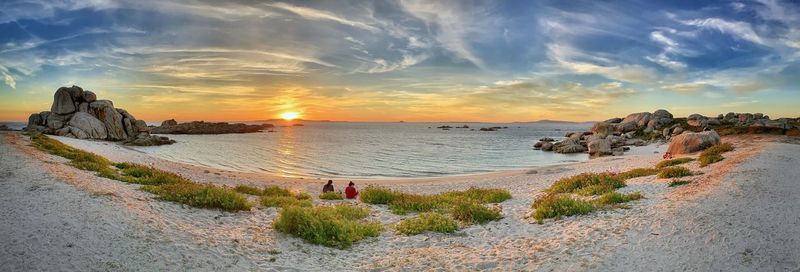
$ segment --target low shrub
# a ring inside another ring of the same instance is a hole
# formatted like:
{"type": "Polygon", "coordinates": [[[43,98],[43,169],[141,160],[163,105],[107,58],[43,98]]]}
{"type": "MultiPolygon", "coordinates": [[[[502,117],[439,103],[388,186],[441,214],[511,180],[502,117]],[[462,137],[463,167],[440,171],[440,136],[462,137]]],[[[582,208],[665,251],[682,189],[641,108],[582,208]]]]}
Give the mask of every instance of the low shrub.
{"type": "Polygon", "coordinates": [[[235,192],[231,189],[218,187],[208,184],[204,185],[190,182],[179,182],[170,184],[142,186],[142,190],[155,194],[161,199],[180,203],[195,207],[206,208],[216,208],[228,211],[234,211],[249,210],[251,205],[244,196],[235,192]]]}
{"type": "Polygon", "coordinates": [[[245,194],[258,196],[262,194],[263,190],[259,188],[245,185],[238,185],[233,189],[236,191],[240,193],[244,193],[245,194]]]}
{"type": "Polygon", "coordinates": [[[593,212],[596,208],[589,202],[573,198],[567,195],[557,194],[549,194],[535,200],[532,206],[533,209],[535,209],[533,217],[538,223],[542,223],[544,219],[551,218],[559,219],[563,216],[586,214],[593,212]]]}
{"type": "MultiPolygon", "coordinates": [[[[669,160],[665,160],[658,163],[655,168],[660,169],[667,167],[683,164],[690,162],[695,161],[695,159],[686,157],[684,158],[678,158],[669,160]]],[[[658,172],[657,169],[656,172],[658,172]]]]}
{"type": "Polygon", "coordinates": [[[369,209],[360,208],[347,204],[343,204],[332,207],[306,207],[290,206],[281,210],[273,225],[276,230],[305,240],[311,243],[343,249],[350,247],[353,243],[368,237],[377,237],[383,229],[382,225],[377,222],[362,222],[369,214],[369,209]]]}
{"type": "Polygon", "coordinates": [[[284,188],[277,186],[268,186],[263,189],[261,195],[266,196],[291,196],[293,195],[291,191],[285,188],[284,188]]]}
{"type": "Polygon", "coordinates": [[[691,181],[683,180],[674,179],[667,185],[670,187],[674,187],[683,185],[691,183],[691,181]]]}
{"type": "Polygon", "coordinates": [[[400,197],[403,193],[398,192],[388,189],[380,187],[375,187],[371,186],[366,188],[359,193],[360,199],[362,202],[370,204],[388,204],[394,201],[400,197]]]}
{"type": "Polygon", "coordinates": [[[572,193],[590,186],[597,186],[597,188],[601,188],[601,186],[606,186],[614,189],[624,187],[626,182],[619,176],[615,176],[606,174],[585,173],[574,176],[563,178],[557,181],[549,187],[546,191],[552,193],[572,193]]]}
{"type": "Polygon", "coordinates": [[[494,188],[480,188],[472,187],[467,190],[463,191],[456,191],[440,194],[444,197],[453,198],[464,198],[482,203],[500,203],[504,201],[512,198],[511,194],[506,190],[494,188]]]}
{"type": "Polygon", "coordinates": [[[614,191],[616,188],[613,187],[608,184],[598,184],[596,185],[592,185],[579,189],[574,193],[585,196],[600,195],[605,193],[608,192],[614,191]]]}
{"type": "Polygon", "coordinates": [[[597,199],[595,200],[597,204],[602,205],[610,205],[623,203],[641,199],[644,197],[640,192],[636,192],[625,194],[617,192],[609,192],[602,195],[597,199]]]}
{"type": "Polygon", "coordinates": [[[724,157],[720,154],[734,150],[733,144],[727,143],[722,143],[708,148],[701,153],[699,157],[700,167],[704,167],[711,164],[724,160],[724,157]]]}
{"type": "Polygon", "coordinates": [[[297,199],[296,197],[290,196],[269,196],[265,195],[260,197],[260,202],[262,206],[267,207],[274,207],[285,208],[290,206],[294,206],[311,207],[312,203],[309,199],[303,200],[297,199]]]}
{"type": "Polygon", "coordinates": [[[500,209],[496,208],[489,208],[481,204],[474,202],[468,202],[464,201],[464,202],[454,204],[450,209],[450,213],[454,219],[469,224],[483,224],[492,221],[500,220],[502,217],[500,209]]]}
{"type": "Polygon", "coordinates": [[[617,175],[621,179],[625,180],[638,177],[649,176],[657,174],[660,170],[653,168],[636,168],[628,171],[622,172],[617,175]]]}
{"type": "Polygon", "coordinates": [[[458,224],[451,218],[442,214],[434,212],[420,213],[418,217],[403,220],[394,226],[398,233],[409,235],[414,235],[422,233],[426,231],[445,233],[452,233],[458,230],[458,224]]]}
{"type": "Polygon", "coordinates": [[[342,194],[341,193],[333,192],[326,192],[319,195],[319,198],[325,200],[342,200],[343,198],[342,194]]]}
{"type": "Polygon", "coordinates": [[[658,174],[658,178],[678,178],[688,176],[692,176],[693,172],[688,169],[684,167],[678,166],[672,166],[674,167],[669,167],[661,169],[660,173],[658,174]]]}

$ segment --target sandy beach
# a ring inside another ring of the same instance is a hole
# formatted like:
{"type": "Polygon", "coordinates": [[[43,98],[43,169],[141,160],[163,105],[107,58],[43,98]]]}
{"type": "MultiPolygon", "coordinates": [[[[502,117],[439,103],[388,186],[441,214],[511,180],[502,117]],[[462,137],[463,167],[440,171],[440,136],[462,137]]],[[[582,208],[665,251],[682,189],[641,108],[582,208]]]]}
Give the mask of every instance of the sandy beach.
{"type": "MultiPolygon", "coordinates": [[[[617,209],[537,224],[529,217],[531,201],[545,188],[560,178],[587,172],[619,172],[640,167],[651,167],[660,161],[666,146],[657,144],[634,148],[624,156],[599,158],[587,162],[468,176],[420,179],[356,181],[358,186],[379,185],[403,191],[433,193],[479,187],[508,189],[514,198],[501,204],[503,220],[468,227],[454,234],[425,233],[413,236],[398,235],[389,229],[376,238],[358,242],[350,249],[342,250],[313,245],[273,230],[271,223],[277,214],[276,208],[254,208],[248,212],[233,213],[195,208],[157,200],[133,185],[98,177],[64,164],[64,159],[41,152],[29,146],[27,137],[16,133],[2,133],[0,139],[0,182],[3,206],[0,242],[5,245],[0,256],[0,270],[168,270],[178,268],[196,270],[396,270],[404,271],[437,270],[517,270],[570,271],[651,270],[655,271],[698,270],[748,271],[757,270],[795,271],[800,268],[800,235],[798,209],[800,190],[798,160],[800,145],[782,136],[740,136],[722,138],[736,147],[723,161],[704,168],[693,162],[686,167],[704,174],[689,178],[693,183],[679,187],[667,187],[668,180],[650,176],[631,179],[621,192],[641,192],[646,198],[630,203],[630,209],[617,209]]],[[[276,185],[317,194],[323,184],[322,180],[296,179],[216,170],[157,159],[113,143],[52,137],[69,145],[101,155],[111,160],[141,163],[180,174],[195,181],[223,185],[276,185]]],[[[391,214],[386,207],[371,205],[372,218],[388,225],[409,217],[391,214]]],[[[340,189],[346,181],[337,180],[335,184],[340,189]]],[[[315,199],[315,204],[332,203],[315,199]]]]}

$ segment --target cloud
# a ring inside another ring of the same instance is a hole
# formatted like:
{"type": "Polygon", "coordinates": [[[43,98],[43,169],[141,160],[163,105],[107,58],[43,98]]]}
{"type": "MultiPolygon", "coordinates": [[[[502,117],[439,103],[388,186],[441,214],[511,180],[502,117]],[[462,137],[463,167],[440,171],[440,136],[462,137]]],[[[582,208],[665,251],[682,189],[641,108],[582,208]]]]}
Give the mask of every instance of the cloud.
{"type": "Polygon", "coordinates": [[[692,94],[706,89],[709,85],[705,83],[689,82],[691,83],[681,83],[669,85],[662,86],[661,88],[665,90],[682,94],[692,94]]]}
{"type": "Polygon", "coordinates": [[[687,25],[710,29],[714,29],[741,39],[749,41],[758,44],[765,44],[764,40],[754,31],[750,24],[745,22],[729,21],[719,18],[705,18],[707,19],[681,20],[680,22],[687,25]]]}
{"type": "Polygon", "coordinates": [[[385,60],[381,58],[375,59],[372,64],[365,63],[363,66],[356,70],[356,72],[365,73],[384,73],[399,70],[405,69],[411,66],[415,65],[428,58],[427,54],[414,55],[407,53],[403,53],[402,58],[398,61],[392,63],[385,60]]]}
{"type": "Polygon", "coordinates": [[[16,89],[16,82],[15,78],[10,75],[8,70],[5,66],[1,65],[0,66],[0,74],[2,74],[5,84],[9,86],[13,89],[16,89]]]}
{"type": "Polygon", "coordinates": [[[601,75],[610,79],[630,82],[641,83],[654,80],[657,76],[656,72],[649,68],[640,65],[630,64],[619,64],[609,59],[590,55],[564,44],[550,44],[548,47],[548,54],[552,60],[561,67],[577,74],[594,74],[601,75]],[[591,61],[604,63],[606,65],[600,65],[584,61],[580,61],[577,59],[586,59],[591,61]]]}
{"type": "MultiPolygon", "coordinates": [[[[428,27],[435,32],[435,39],[445,48],[449,51],[454,53],[460,58],[466,60],[480,68],[485,68],[485,63],[476,53],[470,43],[471,36],[476,34],[482,31],[479,21],[481,20],[482,15],[472,13],[458,3],[450,2],[415,0],[401,0],[400,3],[404,10],[413,16],[425,22],[428,27]]],[[[410,40],[410,44],[423,45],[415,43],[410,40]]],[[[472,10],[480,9],[474,6],[472,10]]]]}
{"type": "Polygon", "coordinates": [[[362,22],[352,20],[338,16],[330,12],[316,9],[292,5],[278,2],[278,3],[267,4],[267,6],[287,11],[295,14],[310,20],[327,20],[339,23],[345,25],[375,32],[379,31],[379,29],[375,27],[362,22]]]}

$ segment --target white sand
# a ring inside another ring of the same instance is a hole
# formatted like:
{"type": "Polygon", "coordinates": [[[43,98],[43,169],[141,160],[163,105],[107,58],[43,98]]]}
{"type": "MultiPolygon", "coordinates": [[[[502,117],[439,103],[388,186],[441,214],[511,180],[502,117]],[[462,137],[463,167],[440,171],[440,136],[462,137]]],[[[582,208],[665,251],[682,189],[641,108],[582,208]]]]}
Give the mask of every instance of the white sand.
{"type": "MultiPolygon", "coordinates": [[[[752,139],[736,142],[737,150],[726,154],[726,160],[704,169],[705,175],[692,178],[696,183],[676,188],[667,188],[667,181],[650,176],[629,180],[629,185],[620,191],[640,191],[648,198],[631,204],[631,208],[597,212],[591,215],[533,224],[527,217],[534,197],[558,178],[585,172],[622,171],[639,167],[650,167],[659,161],[665,146],[637,147],[627,156],[602,158],[583,163],[537,168],[535,174],[528,171],[512,171],[482,175],[432,179],[371,181],[359,181],[357,185],[378,184],[401,190],[430,193],[465,189],[471,186],[509,189],[514,198],[501,204],[505,218],[499,221],[467,228],[454,235],[428,233],[409,237],[395,234],[390,229],[377,238],[361,241],[346,251],[308,244],[301,240],[275,232],[270,224],[278,212],[273,208],[231,213],[185,207],[178,204],[154,200],[149,194],[135,190],[139,187],[97,177],[62,164],[62,160],[24,146],[26,140],[14,134],[3,138],[0,148],[3,204],[1,242],[12,245],[2,251],[0,270],[53,269],[65,262],[80,270],[106,270],[104,263],[113,263],[126,270],[155,270],[177,266],[199,270],[253,270],[264,269],[287,270],[555,270],[746,270],[752,266],[707,261],[700,256],[685,256],[679,248],[696,247],[698,251],[713,250],[702,238],[709,234],[695,222],[686,206],[719,207],[718,214],[704,215],[702,224],[717,230],[721,228],[746,229],[752,225],[752,220],[738,220],[742,224],[726,225],[727,213],[748,210],[751,216],[770,216],[747,207],[768,208],[767,200],[781,198],[783,211],[772,228],[762,229],[764,237],[798,235],[780,222],[798,221],[798,217],[780,217],[798,213],[797,194],[781,194],[800,188],[791,178],[776,173],[773,156],[792,158],[796,167],[797,146],[766,142],[773,139],[752,139]],[[761,203],[744,205],[737,197],[715,197],[718,190],[743,178],[746,172],[734,171],[729,178],[725,174],[766,146],[771,147],[752,160],[760,160],[765,182],[781,182],[787,189],[752,192],[769,196],[752,199],[761,203]],[[35,181],[57,189],[45,192],[21,193],[35,181]],[[78,239],[61,225],[61,220],[74,221],[68,229],[86,233],[78,239]],[[675,236],[675,245],[648,237],[657,226],[660,240],[675,236]],[[51,237],[44,243],[29,245],[28,236],[51,237]],[[20,254],[40,257],[29,262],[19,258],[20,254]],[[64,248],[58,245],[73,240],[73,247],[64,248]],[[90,192],[113,193],[101,197],[90,192]]],[[[57,138],[66,143],[120,161],[144,163],[181,174],[196,181],[223,184],[279,185],[308,191],[315,195],[325,181],[278,178],[264,175],[221,171],[165,161],[110,143],[57,138]]],[[[751,263],[779,269],[793,266],[787,260],[798,257],[797,243],[788,240],[769,246],[752,247],[751,263]]],[[[393,215],[381,206],[373,206],[373,218],[385,223],[396,222],[405,217],[393,215]]],[[[688,166],[699,171],[697,163],[688,166]]],[[[347,181],[337,181],[338,188],[347,181]]]]}

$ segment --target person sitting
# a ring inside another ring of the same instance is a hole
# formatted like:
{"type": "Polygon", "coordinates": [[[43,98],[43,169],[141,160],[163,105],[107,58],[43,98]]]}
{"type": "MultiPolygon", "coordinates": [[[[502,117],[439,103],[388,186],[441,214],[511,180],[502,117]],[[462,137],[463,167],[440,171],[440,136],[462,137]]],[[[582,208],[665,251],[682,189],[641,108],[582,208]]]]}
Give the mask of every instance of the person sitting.
{"type": "Polygon", "coordinates": [[[354,199],[357,197],[358,193],[357,189],[355,187],[353,182],[351,181],[348,185],[345,190],[345,195],[347,199],[354,199]]]}
{"type": "Polygon", "coordinates": [[[325,185],[324,186],[322,191],[323,193],[330,192],[334,192],[333,180],[328,180],[328,183],[325,185]]]}

